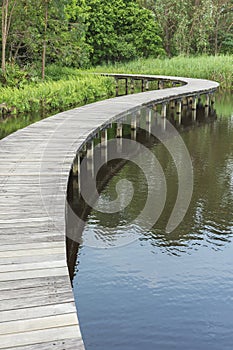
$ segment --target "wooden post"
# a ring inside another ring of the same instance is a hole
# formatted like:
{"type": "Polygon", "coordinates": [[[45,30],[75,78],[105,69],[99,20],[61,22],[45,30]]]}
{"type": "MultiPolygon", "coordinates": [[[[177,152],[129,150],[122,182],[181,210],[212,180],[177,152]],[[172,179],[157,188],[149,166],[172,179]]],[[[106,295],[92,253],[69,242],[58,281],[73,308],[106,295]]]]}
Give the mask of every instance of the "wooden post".
{"type": "Polygon", "coordinates": [[[125,94],[128,95],[128,78],[126,78],[125,81],[125,94]]]}
{"type": "Polygon", "coordinates": [[[175,107],[175,100],[171,100],[170,102],[170,106],[173,110],[175,107]]]}
{"type": "Polygon", "coordinates": [[[118,78],[115,78],[116,86],[116,98],[119,94],[119,83],[118,78]]]}
{"type": "Polygon", "coordinates": [[[145,82],[145,86],[147,92],[149,89],[149,81],[147,80],[145,82]]]}
{"type": "Polygon", "coordinates": [[[182,104],[183,106],[187,106],[188,104],[188,100],[185,96],[183,99],[182,97],[182,104]]]}
{"type": "Polygon", "coordinates": [[[132,77],[130,81],[131,94],[135,93],[134,92],[134,80],[132,77]]]}
{"type": "Polygon", "coordinates": [[[192,110],[196,110],[197,104],[197,98],[198,97],[194,96],[192,98],[192,110]]]}
{"type": "Polygon", "coordinates": [[[145,88],[145,81],[143,78],[141,81],[142,85],[141,86],[141,91],[144,92],[145,88]]]}
{"type": "Polygon", "coordinates": [[[164,88],[164,82],[161,80],[159,80],[158,83],[158,88],[159,90],[164,88]]]}
{"type": "Polygon", "coordinates": [[[117,138],[122,138],[123,131],[122,124],[121,123],[117,123],[117,138]]]}

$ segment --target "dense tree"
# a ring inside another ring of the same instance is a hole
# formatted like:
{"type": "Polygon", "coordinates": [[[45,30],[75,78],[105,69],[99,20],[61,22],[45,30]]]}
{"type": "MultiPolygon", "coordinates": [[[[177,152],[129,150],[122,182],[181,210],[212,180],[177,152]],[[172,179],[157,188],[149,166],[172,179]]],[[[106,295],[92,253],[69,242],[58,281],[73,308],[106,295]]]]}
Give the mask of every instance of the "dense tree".
{"type": "Polygon", "coordinates": [[[147,9],[143,9],[133,1],[115,0],[111,1],[107,0],[92,0],[88,1],[89,11],[88,27],[86,35],[87,41],[92,48],[91,58],[93,64],[105,62],[111,62],[131,59],[139,57],[157,56],[163,54],[161,39],[159,35],[159,28],[155,21],[153,13],[147,9]]]}
{"type": "Polygon", "coordinates": [[[83,67],[104,62],[124,61],[140,57],[159,56],[166,54],[172,56],[181,54],[220,53],[233,53],[233,4],[231,0],[93,0],[0,0],[2,29],[0,36],[1,69],[4,77],[6,74],[6,63],[11,61],[11,68],[16,63],[20,66],[32,65],[41,66],[42,77],[45,77],[45,63],[58,63],[65,66],[83,67]]]}
{"type": "Polygon", "coordinates": [[[233,53],[233,5],[232,0],[137,0],[142,7],[146,7],[153,10],[157,21],[162,29],[162,36],[164,47],[168,56],[180,54],[192,54],[209,53],[213,54],[224,53],[233,53]]]}

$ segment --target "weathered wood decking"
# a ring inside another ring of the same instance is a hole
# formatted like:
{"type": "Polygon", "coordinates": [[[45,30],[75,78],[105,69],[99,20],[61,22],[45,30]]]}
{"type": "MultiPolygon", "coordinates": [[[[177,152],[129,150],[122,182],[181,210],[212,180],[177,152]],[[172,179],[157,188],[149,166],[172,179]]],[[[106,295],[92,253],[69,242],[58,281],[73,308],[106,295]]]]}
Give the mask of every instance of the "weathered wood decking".
{"type": "Polygon", "coordinates": [[[79,327],[72,291],[69,280],[65,250],[65,213],[66,189],[71,165],[77,150],[86,139],[98,129],[128,111],[146,104],[151,104],[198,94],[213,92],[218,87],[218,83],[207,81],[173,77],[142,76],[148,79],[172,80],[187,83],[183,86],[119,97],[91,104],[59,114],[36,123],[11,135],[0,141],[0,238],[1,242],[0,251],[0,349],[29,350],[70,349],[83,349],[84,347],[79,327]]]}

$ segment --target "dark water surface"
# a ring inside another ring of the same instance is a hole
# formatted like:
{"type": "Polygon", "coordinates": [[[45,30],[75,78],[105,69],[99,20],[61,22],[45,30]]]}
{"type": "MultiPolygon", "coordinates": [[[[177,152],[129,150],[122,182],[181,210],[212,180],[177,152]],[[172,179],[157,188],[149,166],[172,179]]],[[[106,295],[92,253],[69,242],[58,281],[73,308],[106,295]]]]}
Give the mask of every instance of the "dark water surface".
{"type": "Polygon", "coordinates": [[[127,162],[106,185],[101,195],[106,198],[114,197],[116,183],[121,179],[126,178],[134,183],[135,191],[133,202],[127,208],[117,215],[101,214],[94,210],[89,213],[83,235],[83,242],[79,250],[73,281],[73,285],[84,342],[87,350],[142,350],[193,349],[229,350],[233,348],[233,220],[232,212],[233,204],[233,103],[231,95],[218,95],[215,107],[217,112],[217,117],[206,118],[198,115],[196,123],[190,122],[190,116],[183,120],[183,125],[179,130],[191,156],[194,172],[194,188],[192,201],[184,220],[174,232],[170,235],[165,232],[165,227],[177,195],[177,177],[175,165],[164,146],[154,141],[149,146],[160,162],[166,176],[168,191],[165,209],[154,228],[146,232],[135,226],[136,240],[127,245],[117,246],[117,237],[125,234],[126,222],[136,215],[147,194],[144,175],[132,162],[127,162]],[[110,242],[107,249],[100,249],[87,245],[89,234],[99,240],[105,240],[110,242]]]}

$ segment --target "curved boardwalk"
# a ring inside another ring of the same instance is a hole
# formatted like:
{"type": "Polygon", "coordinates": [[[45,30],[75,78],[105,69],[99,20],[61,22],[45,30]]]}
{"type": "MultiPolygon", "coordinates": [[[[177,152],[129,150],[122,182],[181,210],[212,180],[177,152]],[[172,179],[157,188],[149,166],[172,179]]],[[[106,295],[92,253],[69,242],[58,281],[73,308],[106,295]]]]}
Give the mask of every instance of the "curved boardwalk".
{"type": "Polygon", "coordinates": [[[128,111],[138,108],[143,105],[161,102],[188,96],[212,92],[218,87],[217,83],[208,81],[173,77],[142,76],[146,79],[171,80],[185,82],[185,86],[124,96],[95,103],[59,114],[36,123],[11,135],[0,141],[0,238],[1,242],[0,253],[0,349],[36,350],[63,349],[84,349],[66,263],[65,230],[65,213],[66,191],[69,174],[76,151],[87,138],[98,129],[128,111]]]}

